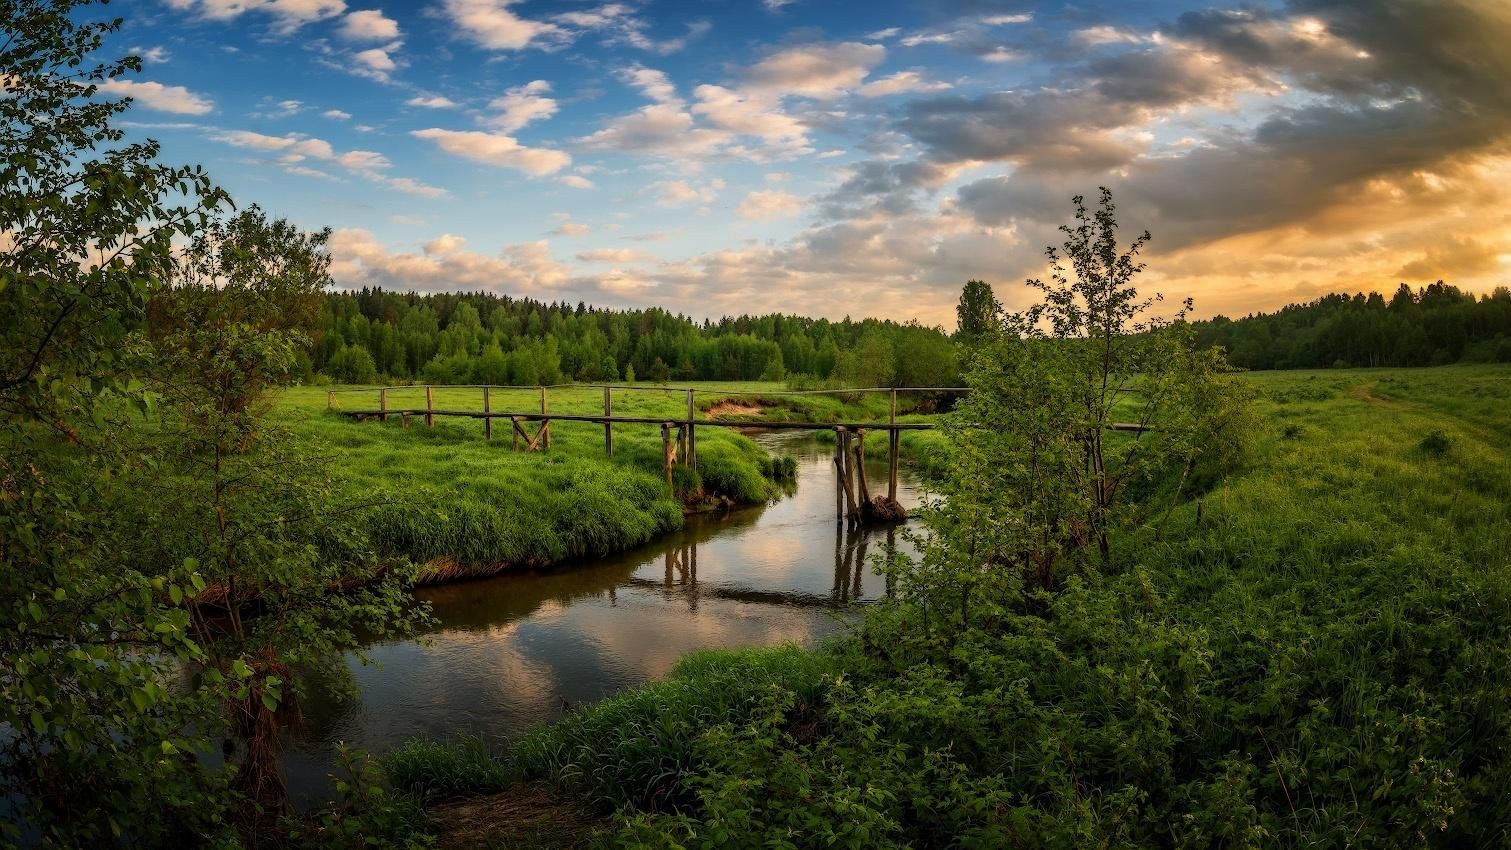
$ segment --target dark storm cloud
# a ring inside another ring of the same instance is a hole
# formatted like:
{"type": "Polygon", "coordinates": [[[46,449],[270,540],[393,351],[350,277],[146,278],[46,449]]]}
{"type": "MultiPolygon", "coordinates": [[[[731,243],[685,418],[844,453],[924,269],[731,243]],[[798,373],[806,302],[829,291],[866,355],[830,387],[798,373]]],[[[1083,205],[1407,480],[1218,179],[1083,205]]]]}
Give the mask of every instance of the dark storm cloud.
{"type": "Polygon", "coordinates": [[[829,219],[851,218],[878,212],[894,215],[904,215],[917,211],[921,194],[937,188],[949,176],[949,169],[927,161],[893,162],[871,160],[857,164],[848,178],[837,188],[820,198],[819,216],[829,219]]]}
{"type": "Polygon", "coordinates": [[[1511,2],[1297,2],[1282,14],[1213,12],[1187,14],[1163,29],[1167,41],[1080,65],[1060,79],[1066,89],[916,102],[898,126],[939,159],[1003,159],[1019,165],[1012,175],[973,182],[959,191],[960,207],[985,224],[1026,223],[1063,214],[1063,198],[1104,182],[1118,190],[1125,210],[1154,227],[1166,249],[1305,220],[1319,211],[1352,201],[1366,181],[1398,179],[1422,170],[1449,169],[1481,155],[1511,153],[1511,2]],[[1268,80],[1285,82],[1289,90],[1247,134],[1210,137],[1178,156],[1117,158],[1115,130],[1135,126],[1160,110],[1207,102],[1234,87],[1265,85],[1268,80]]]}

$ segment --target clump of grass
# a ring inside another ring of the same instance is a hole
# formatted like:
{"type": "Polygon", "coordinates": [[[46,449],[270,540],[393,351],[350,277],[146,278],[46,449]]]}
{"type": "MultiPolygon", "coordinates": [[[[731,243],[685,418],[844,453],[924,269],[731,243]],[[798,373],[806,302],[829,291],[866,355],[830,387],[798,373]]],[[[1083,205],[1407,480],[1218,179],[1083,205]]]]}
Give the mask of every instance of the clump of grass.
{"type": "Polygon", "coordinates": [[[1304,426],[1299,423],[1288,423],[1282,428],[1281,437],[1287,440],[1295,440],[1300,438],[1303,434],[1305,430],[1304,426]]]}
{"type": "Polygon", "coordinates": [[[390,784],[427,800],[445,799],[465,795],[489,793],[507,788],[517,776],[505,760],[493,753],[481,736],[466,736],[449,741],[412,740],[392,750],[381,758],[381,767],[390,784]]]}
{"type": "Polygon", "coordinates": [[[1451,449],[1453,442],[1451,437],[1440,429],[1433,429],[1419,442],[1419,447],[1424,451],[1435,456],[1441,456],[1445,454],[1451,449]]]}
{"type": "Polygon", "coordinates": [[[722,723],[740,722],[759,707],[761,696],[777,685],[810,704],[820,703],[826,674],[833,670],[833,657],[792,646],[699,652],[683,657],[668,678],[608,699],[574,713],[557,724],[529,733],[512,752],[522,778],[543,781],[609,809],[629,804],[647,811],[674,811],[687,802],[681,778],[698,769],[693,749],[700,732],[722,723]]]}

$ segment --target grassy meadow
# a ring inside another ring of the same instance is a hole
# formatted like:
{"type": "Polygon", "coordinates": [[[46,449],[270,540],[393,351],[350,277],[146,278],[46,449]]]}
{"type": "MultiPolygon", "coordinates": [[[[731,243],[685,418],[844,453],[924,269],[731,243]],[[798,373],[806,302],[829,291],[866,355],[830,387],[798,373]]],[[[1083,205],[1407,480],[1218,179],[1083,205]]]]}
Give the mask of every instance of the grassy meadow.
{"type": "MultiPolygon", "coordinates": [[[[344,484],[367,506],[367,527],[379,548],[430,564],[430,580],[489,573],[507,567],[536,567],[628,549],[680,526],[685,509],[761,502],[777,497],[790,480],[792,468],[732,429],[698,428],[696,471],[677,469],[672,488],[665,483],[660,429],[654,424],[615,425],[613,457],[605,456],[602,426],[590,423],[553,421],[550,451],[515,451],[511,423],[495,419],[493,440],[485,440],[482,420],[436,416],[434,428],[425,427],[423,416],[409,416],[407,429],[399,416],[361,422],[327,409],[327,390],[333,390],[337,410],[377,410],[379,393],[375,388],[305,386],[288,389],[277,401],[273,417],[286,429],[339,459],[344,484]]],[[[822,421],[887,418],[886,395],[778,396],[780,383],[694,383],[699,417],[822,421]]],[[[614,390],[615,415],[686,419],[686,393],[643,388],[614,390]]],[[[559,414],[602,414],[602,389],[572,386],[549,389],[549,411],[559,414]]],[[[440,386],[433,391],[436,410],[482,411],[481,389],[440,386]]],[[[493,389],[492,411],[538,412],[541,397],[536,389],[493,389]]],[[[424,387],[391,388],[388,401],[390,410],[425,408],[424,387]]],[[[539,423],[524,423],[532,437],[539,423]]]]}
{"type": "MultiPolygon", "coordinates": [[[[484,793],[511,800],[529,789],[590,807],[600,842],[715,847],[722,836],[817,835],[869,846],[934,845],[944,839],[1053,846],[1136,846],[1153,836],[1179,846],[1496,846],[1511,837],[1505,806],[1511,794],[1511,510],[1511,367],[1473,367],[1256,373],[1240,378],[1255,391],[1255,427],[1240,465],[1199,498],[1177,507],[1163,526],[1122,538],[1134,566],[1125,573],[1074,582],[1039,616],[1014,621],[1000,633],[967,635],[968,645],[937,647],[885,615],[868,618],[859,633],[815,654],[789,649],[703,653],[678,668],[669,679],[594,706],[518,742],[415,743],[387,758],[390,780],[436,803],[484,793]]],[[[496,823],[491,839],[510,847],[516,824],[496,823]]],[[[447,806],[438,806],[430,827],[445,835],[447,806]]]]}

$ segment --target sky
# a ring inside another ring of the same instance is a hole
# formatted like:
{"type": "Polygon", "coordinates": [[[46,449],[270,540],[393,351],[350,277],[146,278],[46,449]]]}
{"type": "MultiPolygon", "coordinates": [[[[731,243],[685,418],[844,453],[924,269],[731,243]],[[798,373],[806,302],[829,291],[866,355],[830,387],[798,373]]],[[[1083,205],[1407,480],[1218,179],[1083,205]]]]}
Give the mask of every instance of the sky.
{"type": "Polygon", "coordinates": [[[835,318],[875,316],[953,327],[955,301],[965,280],[986,279],[1010,307],[1024,303],[1076,195],[1112,189],[1127,236],[1152,232],[1141,288],[1195,301],[1197,316],[1246,314],[1338,291],[1381,291],[1443,279],[1477,292],[1511,281],[1511,1],[1486,0],[1296,0],[1288,3],[1080,2],[761,0],[553,0],[117,0],[107,8],[126,22],[106,51],[141,55],[143,71],[107,84],[106,96],[134,98],[124,121],[132,136],[158,139],[166,161],[202,163],[235,198],[310,228],[329,227],[336,285],[421,291],[472,290],[610,306],[660,306],[698,318],[777,311],[835,318]]]}

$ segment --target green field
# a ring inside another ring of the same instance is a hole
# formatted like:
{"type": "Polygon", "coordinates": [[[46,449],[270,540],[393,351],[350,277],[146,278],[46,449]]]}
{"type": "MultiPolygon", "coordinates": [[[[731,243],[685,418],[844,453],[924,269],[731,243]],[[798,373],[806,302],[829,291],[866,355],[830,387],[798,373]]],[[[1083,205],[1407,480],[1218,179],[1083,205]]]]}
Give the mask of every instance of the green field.
{"type": "MultiPolygon", "coordinates": [[[[680,526],[685,509],[761,502],[779,496],[791,469],[733,429],[698,428],[696,471],[677,469],[673,488],[665,482],[660,428],[653,424],[615,425],[613,457],[606,456],[600,424],[553,421],[550,451],[515,451],[511,423],[495,420],[493,440],[485,440],[482,420],[441,416],[427,429],[423,417],[358,422],[338,411],[379,409],[378,389],[346,387],[294,387],[278,398],[274,416],[279,424],[336,459],[345,485],[356,502],[369,506],[364,521],[379,549],[431,564],[431,579],[490,573],[512,567],[537,567],[632,548],[680,526]],[[336,412],[327,411],[328,392],[333,390],[336,412]]],[[[727,418],[809,421],[886,420],[887,396],[780,396],[780,383],[694,383],[700,420],[715,414],[727,418]],[[764,414],[721,413],[716,406],[723,402],[764,409],[764,414]]],[[[684,392],[625,388],[614,391],[613,411],[617,415],[685,420],[687,402],[684,392]]],[[[598,387],[551,387],[548,410],[557,414],[602,414],[604,396],[598,387]]],[[[491,389],[491,409],[496,412],[537,412],[541,401],[538,389],[491,389]]],[[[439,387],[432,392],[438,410],[482,411],[482,389],[439,387]]],[[[389,390],[389,410],[425,409],[425,389],[417,386],[389,390]]],[[[539,424],[524,423],[532,437],[539,424]]]]}
{"type": "Polygon", "coordinates": [[[438,798],[497,792],[519,781],[596,806],[608,835],[653,846],[713,846],[730,834],[750,843],[803,834],[870,846],[931,845],[963,838],[994,846],[1145,846],[1148,841],[1184,846],[1497,846],[1507,840],[1506,805],[1511,793],[1511,406],[1511,367],[1251,373],[1256,425],[1239,467],[1173,514],[1163,530],[1130,531],[1128,570],[1070,584],[1041,615],[1007,620],[998,633],[967,633],[968,646],[938,645],[881,611],[856,636],[822,651],[823,660],[798,664],[791,651],[706,653],[662,682],[591,708],[508,749],[418,743],[389,759],[392,780],[438,798]]]}

